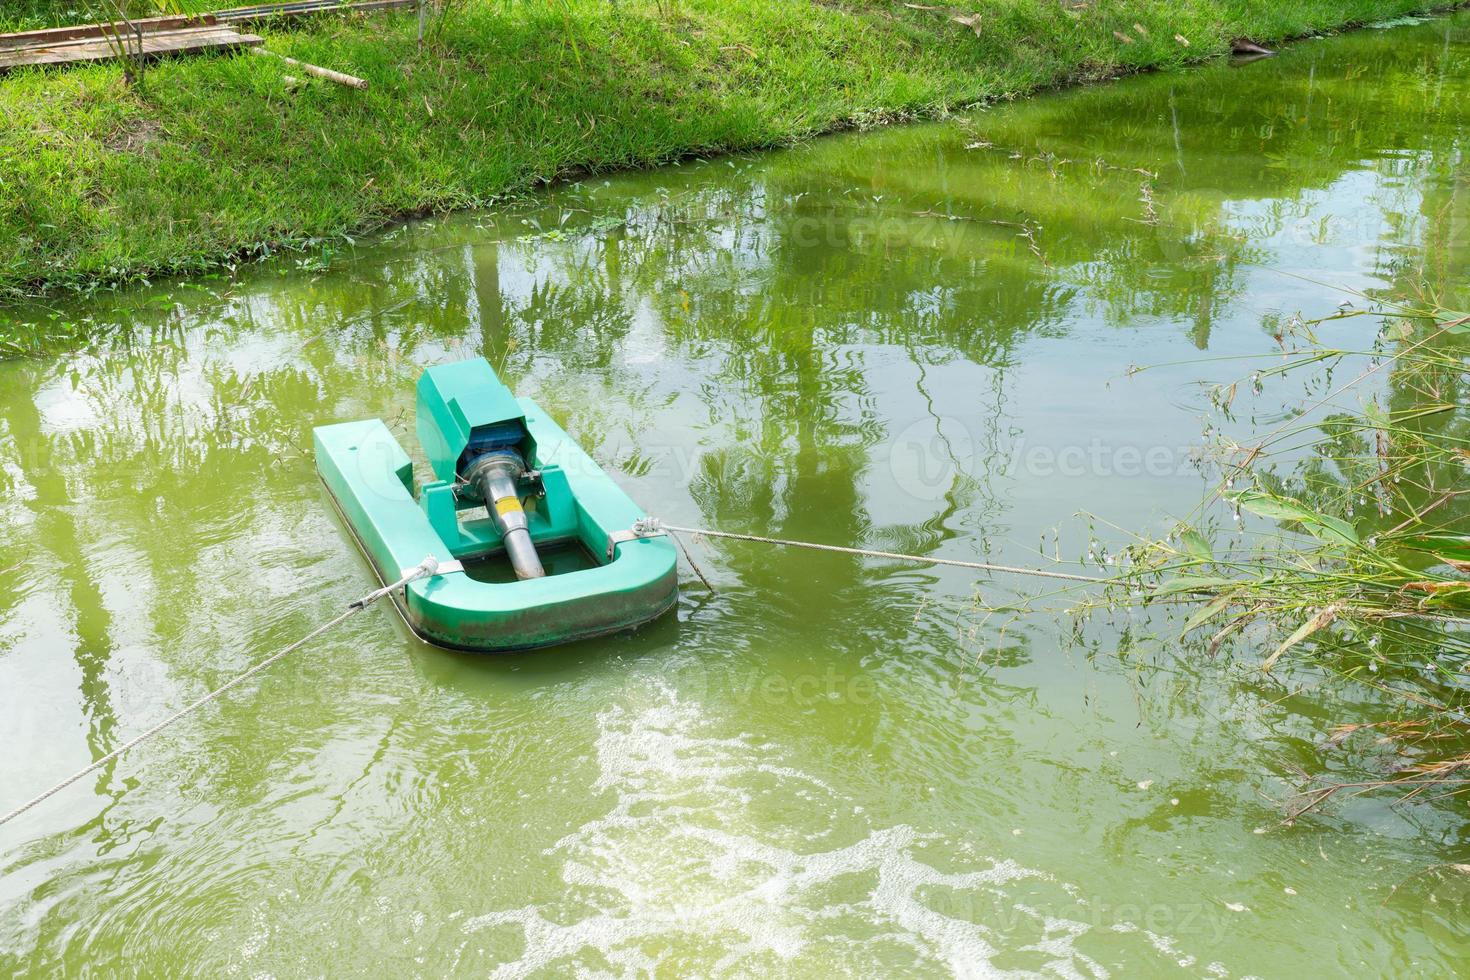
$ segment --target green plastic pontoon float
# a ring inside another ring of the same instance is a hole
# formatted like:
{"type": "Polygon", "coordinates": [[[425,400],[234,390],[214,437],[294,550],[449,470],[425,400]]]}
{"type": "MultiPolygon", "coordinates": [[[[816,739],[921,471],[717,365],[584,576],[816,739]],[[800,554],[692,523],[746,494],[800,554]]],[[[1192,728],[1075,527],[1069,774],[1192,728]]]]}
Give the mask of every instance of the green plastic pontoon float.
{"type": "Polygon", "coordinates": [[[415,496],[412,461],[380,419],[336,424],[314,429],[317,471],[347,525],[381,581],[391,583],[429,556],[438,562],[436,575],[413,581],[392,598],[409,627],[424,640],[441,647],[482,652],[531,649],[633,628],[667,613],[677,600],[676,550],[668,538],[573,440],[530,399],[516,399],[483,358],[428,368],[417,385],[417,435],[436,480],[422,485],[415,496]]]}

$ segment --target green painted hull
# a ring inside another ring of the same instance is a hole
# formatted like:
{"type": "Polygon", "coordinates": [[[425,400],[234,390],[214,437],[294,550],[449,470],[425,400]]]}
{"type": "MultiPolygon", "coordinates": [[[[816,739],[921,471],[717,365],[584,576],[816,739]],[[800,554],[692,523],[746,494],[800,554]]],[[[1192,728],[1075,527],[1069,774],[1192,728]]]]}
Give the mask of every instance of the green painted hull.
{"type": "MultiPolygon", "coordinates": [[[[530,400],[516,399],[534,443],[533,466],[542,471],[547,493],[527,507],[532,539],[539,548],[575,543],[602,562],[595,567],[523,581],[492,583],[476,581],[460,570],[412,583],[394,599],[410,628],[425,641],[447,648],[485,652],[533,649],[629,629],[661,616],[677,603],[676,550],[668,537],[649,537],[609,544],[610,538],[646,515],[569,436],[530,400]]],[[[411,460],[381,420],[326,425],[313,432],[318,471],[339,512],[381,580],[390,583],[431,554],[442,563],[495,556],[499,537],[488,516],[476,517],[457,506],[449,483],[426,483],[415,497],[411,460]]]]}

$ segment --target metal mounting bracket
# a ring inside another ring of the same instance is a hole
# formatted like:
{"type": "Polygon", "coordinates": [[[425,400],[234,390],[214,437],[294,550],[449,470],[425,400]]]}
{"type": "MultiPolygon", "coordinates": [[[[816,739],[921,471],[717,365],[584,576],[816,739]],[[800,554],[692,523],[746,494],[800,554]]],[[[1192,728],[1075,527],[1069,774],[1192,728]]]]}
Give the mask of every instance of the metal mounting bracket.
{"type": "MultiPolygon", "coordinates": [[[[451,560],[438,563],[437,568],[429,578],[464,572],[464,567],[462,562],[457,560],[451,560]]],[[[405,569],[402,574],[406,577],[415,569],[405,569]]]]}
{"type": "Polygon", "coordinates": [[[668,532],[664,530],[656,518],[647,517],[636,520],[631,528],[612,532],[608,537],[606,558],[611,562],[615,557],[617,545],[625,542],[647,538],[667,536],[668,532]]]}

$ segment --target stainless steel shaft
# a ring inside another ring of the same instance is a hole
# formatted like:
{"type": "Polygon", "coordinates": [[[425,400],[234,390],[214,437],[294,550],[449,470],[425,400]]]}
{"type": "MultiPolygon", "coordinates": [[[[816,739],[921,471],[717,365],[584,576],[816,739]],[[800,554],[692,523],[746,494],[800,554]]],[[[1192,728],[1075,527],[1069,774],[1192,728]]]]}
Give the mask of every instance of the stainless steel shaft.
{"type": "Polygon", "coordinates": [[[502,536],[508,557],[519,579],[541,578],[546,574],[529,532],[528,522],[517,491],[517,479],[524,471],[524,464],[516,453],[496,451],[475,462],[469,469],[468,478],[478,486],[502,536]]]}

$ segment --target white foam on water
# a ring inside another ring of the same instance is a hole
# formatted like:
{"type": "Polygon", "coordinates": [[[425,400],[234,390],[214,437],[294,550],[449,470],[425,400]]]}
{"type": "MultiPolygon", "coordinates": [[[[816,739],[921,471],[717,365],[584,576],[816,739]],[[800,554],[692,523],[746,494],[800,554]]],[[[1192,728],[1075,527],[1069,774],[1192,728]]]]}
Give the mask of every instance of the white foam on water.
{"type": "Polygon", "coordinates": [[[1061,977],[1107,977],[1108,971],[1076,948],[1089,926],[1012,903],[1004,886],[1022,879],[1041,879],[1065,895],[1073,889],[1012,861],[965,858],[966,870],[942,871],[915,855],[931,848],[965,856],[966,845],[904,825],[875,828],[856,822],[853,804],[828,784],[772,758],[775,750],[748,737],[713,737],[698,707],[664,688],[650,690],[652,705],[611,707],[599,716],[597,791],[614,794],[612,809],[558,841],[546,854],[559,859],[567,897],[554,908],[533,905],[481,915],[463,923],[465,935],[497,926],[518,926],[525,943],[519,959],[497,966],[496,977],[520,977],[550,968],[566,974],[648,973],[675,956],[672,968],[726,976],[819,966],[841,973],[881,973],[896,963],[916,964],[964,978],[1004,974],[993,965],[998,949],[1024,950],[1028,967],[1061,977]],[[795,831],[780,816],[804,790],[805,824],[829,827],[816,833],[795,831]],[[1006,938],[1018,920],[1026,939],[1006,938]],[[935,907],[934,896],[949,896],[944,912],[935,907]],[[831,846],[808,851],[812,839],[831,846]]]}

